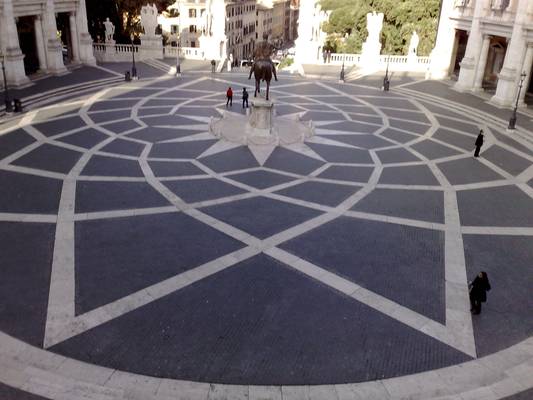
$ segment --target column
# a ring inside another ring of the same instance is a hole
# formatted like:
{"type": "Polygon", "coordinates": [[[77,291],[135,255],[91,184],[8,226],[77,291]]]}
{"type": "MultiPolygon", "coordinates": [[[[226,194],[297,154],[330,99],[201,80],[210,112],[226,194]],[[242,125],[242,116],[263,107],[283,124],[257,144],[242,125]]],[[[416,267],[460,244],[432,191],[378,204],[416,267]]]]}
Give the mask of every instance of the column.
{"type": "Polygon", "coordinates": [[[85,0],[79,0],[76,12],[76,22],[78,37],[79,49],[78,47],[80,61],[85,64],[92,65],[96,65],[96,60],[93,53],[93,41],[88,31],[88,27],[86,9],[86,5],[85,0]]]}
{"type": "Polygon", "coordinates": [[[527,91],[531,81],[531,74],[533,66],[533,43],[527,43],[527,49],[524,61],[522,70],[527,74],[520,94],[519,102],[519,106],[524,106],[525,104],[524,102],[527,91]]]}
{"type": "Polygon", "coordinates": [[[490,45],[491,37],[490,35],[484,35],[483,42],[479,59],[476,72],[476,76],[473,89],[475,91],[482,91],[482,85],[486,67],[488,54],[490,45]]]}
{"type": "Polygon", "coordinates": [[[54,0],[47,0],[45,6],[43,17],[43,30],[45,43],[47,64],[49,72],[56,75],[60,75],[67,72],[63,62],[62,47],[57,35],[57,27],[55,13],[54,0]]]}
{"type": "Polygon", "coordinates": [[[6,78],[8,82],[8,85],[19,86],[29,83],[29,80],[25,73],[24,62],[24,56],[20,48],[18,37],[18,33],[13,11],[13,4],[12,0],[4,0],[3,5],[3,13],[0,20],[0,38],[2,41],[2,51],[5,56],[5,60],[6,78]]]}
{"type": "Polygon", "coordinates": [[[78,35],[76,23],[75,13],[71,12],[70,14],[69,12],[69,25],[71,37],[73,61],[77,63],[78,61],[79,63],[79,48],[78,35]]]}
{"type": "Polygon", "coordinates": [[[455,30],[451,23],[450,17],[453,11],[454,5],[454,0],[443,0],[442,3],[435,46],[431,52],[430,57],[430,73],[428,78],[437,79],[444,79],[449,75],[450,63],[452,62],[453,46],[454,42],[449,39],[454,36],[455,30]]]}
{"type": "Polygon", "coordinates": [[[502,70],[498,76],[498,83],[495,95],[491,98],[490,102],[499,106],[506,107],[513,107],[516,98],[519,80],[522,72],[517,66],[521,67],[523,64],[523,59],[526,52],[526,39],[524,33],[524,25],[527,21],[528,15],[528,0],[520,0],[517,7],[515,20],[513,26],[513,30],[510,42],[508,45],[502,70]]]}
{"type": "Polygon", "coordinates": [[[36,15],[34,22],[34,28],[36,41],[36,45],[39,64],[39,70],[43,71],[47,71],[46,53],[45,44],[43,36],[43,32],[42,19],[40,15],[36,15]]]}
{"type": "Polygon", "coordinates": [[[476,0],[471,28],[464,57],[460,64],[460,70],[458,80],[453,87],[459,91],[467,91],[472,90],[474,86],[483,38],[482,35],[480,21],[483,16],[485,7],[489,4],[488,0],[476,0]]]}

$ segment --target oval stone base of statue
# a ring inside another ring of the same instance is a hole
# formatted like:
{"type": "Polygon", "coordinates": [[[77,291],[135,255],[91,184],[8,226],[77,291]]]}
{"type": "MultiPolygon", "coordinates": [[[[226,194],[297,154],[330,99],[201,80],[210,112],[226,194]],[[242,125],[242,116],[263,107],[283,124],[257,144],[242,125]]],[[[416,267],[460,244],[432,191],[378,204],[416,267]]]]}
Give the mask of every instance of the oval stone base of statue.
{"type": "Polygon", "coordinates": [[[209,124],[209,131],[218,138],[232,142],[250,146],[255,149],[262,146],[266,148],[273,148],[280,145],[289,145],[303,142],[314,135],[314,126],[312,121],[301,121],[298,115],[288,116],[276,116],[275,111],[274,102],[259,98],[251,100],[251,106],[249,115],[244,115],[226,111],[220,119],[212,118],[209,124]]]}

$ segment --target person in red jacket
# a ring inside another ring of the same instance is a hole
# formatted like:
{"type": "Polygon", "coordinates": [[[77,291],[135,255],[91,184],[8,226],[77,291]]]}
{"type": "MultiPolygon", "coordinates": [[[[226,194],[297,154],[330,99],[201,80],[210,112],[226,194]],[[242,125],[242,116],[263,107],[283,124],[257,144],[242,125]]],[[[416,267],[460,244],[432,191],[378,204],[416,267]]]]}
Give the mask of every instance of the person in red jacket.
{"type": "Polygon", "coordinates": [[[231,87],[229,87],[226,93],[227,99],[226,107],[227,105],[228,107],[228,103],[231,107],[232,106],[233,92],[231,87]]]}

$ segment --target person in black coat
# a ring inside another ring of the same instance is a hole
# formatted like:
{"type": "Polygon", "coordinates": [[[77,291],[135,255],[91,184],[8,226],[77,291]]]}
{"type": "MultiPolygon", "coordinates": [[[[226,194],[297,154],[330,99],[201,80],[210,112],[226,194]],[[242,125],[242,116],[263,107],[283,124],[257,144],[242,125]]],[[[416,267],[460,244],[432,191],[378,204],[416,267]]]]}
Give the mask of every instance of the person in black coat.
{"type": "Polygon", "coordinates": [[[491,288],[488,277],[486,272],[482,271],[476,277],[473,281],[469,283],[470,290],[469,294],[471,306],[471,312],[474,314],[481,314],[481,303],[486,302],[487,298],[486,292],[490,290],[491,288]]]}
{"type": "Polygon", "coordinates": [[[249,94],[246,89],[247,88],[243,88],[242,99],[243,108],[247,108],[249,107],[248,102],[249,94]]]}
{"type": "Polygon", "coordinates": [[[475,142],[475,147],[476,147],[474,155],[474,157],[479,157],[479,154],[482,146],[484,142],[484,139],[483,130],[480,130],[480,131],[475,142]]]}

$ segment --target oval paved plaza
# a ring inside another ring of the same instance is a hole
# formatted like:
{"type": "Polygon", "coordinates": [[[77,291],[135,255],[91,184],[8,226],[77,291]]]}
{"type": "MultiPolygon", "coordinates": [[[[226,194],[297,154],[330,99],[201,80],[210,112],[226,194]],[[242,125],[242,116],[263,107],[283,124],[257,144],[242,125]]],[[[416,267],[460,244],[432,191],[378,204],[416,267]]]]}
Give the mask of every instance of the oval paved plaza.
{"type": "Polygon", "coordinates": [[[239,94],[251,82],[238,74],[211,77],[193,73],[178,80],[167,77],[111,86],[73,101],[32,110],[7,128],[0,125],[0,228],[3,278],[0,282],[0,381],[9,386],[4,391],[21,390],[46,398],[114,398],[155,399],[282,398],[351,399],[428,398],[453,399],[531,396],[533,369],[533,274],[533,142],[504,131],[505,122],[485,111],[460,102],[444,84],[417,81],[385,92],[364,84],[343,84],[284,76],[271,87],[277,115],[312,120],[317,134],[306,142],[265,151],[218,140],[208,132],[209,121],[226,113],[243,113],[239,94]],[[470,315],[467,283],[481,270],[487,271],[493,287],[480,315],[470,315]],[[480,159],[473,158],[473,144],[480,127],[487,135],[480,159]],[[231,85],[236,93],[232,107],[226,107],[225,90],[231,85]]]}

